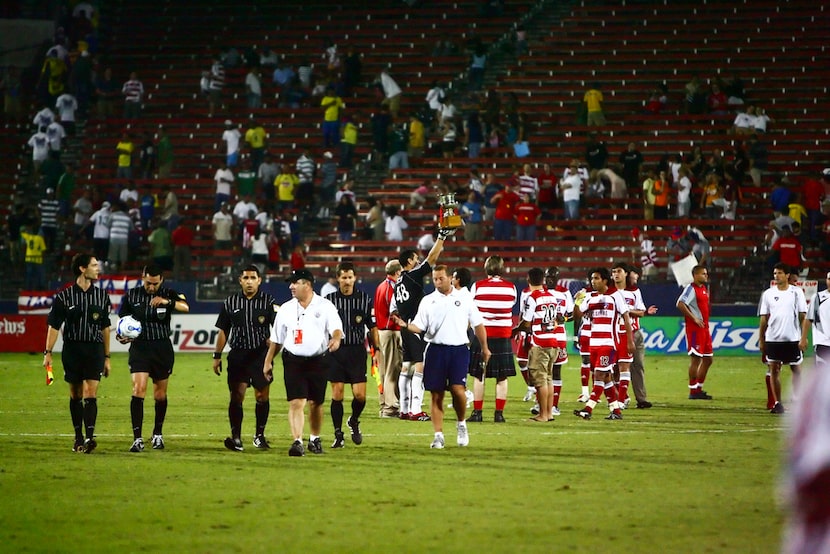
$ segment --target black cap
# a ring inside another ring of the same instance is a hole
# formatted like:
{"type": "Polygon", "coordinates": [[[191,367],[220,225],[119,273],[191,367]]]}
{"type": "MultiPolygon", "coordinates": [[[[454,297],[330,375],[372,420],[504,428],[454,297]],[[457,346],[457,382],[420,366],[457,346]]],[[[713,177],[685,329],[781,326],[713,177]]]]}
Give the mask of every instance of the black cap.
{"type": "Polygon", "coordinates": [[[314,276],[309,270],[305,269],[299,269],[293,271],[291,275],[287,279],[286,277],[286,282],[293,283],[299,280],[306,280],[312,283],[314,282],[314,276]]]}

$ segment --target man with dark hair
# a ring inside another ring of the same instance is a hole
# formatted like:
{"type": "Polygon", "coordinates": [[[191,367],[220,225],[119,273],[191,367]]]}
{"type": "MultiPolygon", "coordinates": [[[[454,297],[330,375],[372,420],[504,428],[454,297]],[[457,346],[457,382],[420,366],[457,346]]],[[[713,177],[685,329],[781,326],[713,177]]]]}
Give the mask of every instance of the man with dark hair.
{"type": "Polygon", "coordinates": [[[172,312],[189,313],[189,306],[183,294],[163,286],[164,278],[160,267],[150,264],[143,269],[142,284],[130,290],[123,296],[119,311],[119,317],[132,316],[141,323],[141,333],[134,340],[116,335],[117,340],[123,344],[130,343],[128,362],[133,386],[130,410],[134,440],[129,452],[140,452],[144,450],[142,431],[144,411],[144,402],[148,379],[152,377],[155,406],[155,419],[151,441],[153,449],[163,449],[165,445],[162,434],[162,430],[168,406],[167,394],[168,382],[174,366],[174,350],[170,339],[172,312]]]}
{"type": "Polygon", "coordinates": [[[269,332],[279,307],[274,297],[268,293],[260,291],[262,280],[258,268],[253,264],[243,269],[239,277],[241,292],[229,296],[224,302],[216,323],[219,331],[213,356],[213,369],[217,376],[221,374],[222,367],[221,356],[226,344],[230,344],[227,375],[230,400],[227,410],[232,434],[223,441],[227,449],[239,452],[243,450],[241,435],[243,416],[243,404],[247,388],[252,385],[255,389],[256,409],[256,426],[253,444],[257,449],[268,449],[270,446],[264,434],[270,410],[269,392],[270,382],[262,375],[262,367],[267,353],[269,332]]]}
{"type": "Polygon", "coordinates": [[[484,318],[488,347],[493,354],[486,368],[481,366],[471,368],[474,379],[474,409],[469,419],[472,423],[484,421],[482,414],[485,388],[484,381],[485,377],[495,378],[497,382],[494,418],[495,423],[505,423],[503,412],[507,400],[508,378],[516,375],[515,360],[511,343],[511,336],[513,308],[517,301],[518,295],[515,285],[501,276],[504,271],[504,260],[499,256],[495,255],[487,258],[484,265],[487,278],[476,282],[471,290],[475,305],[484,318]]]}
{"type": "Polygon", "coordinates": [[[652,403],[648,400],[644,376],[645,372],[644,361],[645,353],[644,336],[640,326],[639,318],[658,313],[658,309],[656,305],[645,306],[641,291],[638,286],[641,269],[630,265],[628,275],[628,286],[626,290],[632,292],[635,297],[634,309],[629,310],[631,321],[635,348],[633,354],[633,360],[630,367],[631,373],[631,381],[638,409],[647,409],[652,407],[652,403]]]}
{"type": "Polygon", "coordinates": [[[377,324],[379,341],[376,351],[378,367],[382,388],[380,395],[380,417],[385,418],[398,417],[399,413],[398,407],[397,388],[402,361],[402,354],[401,333],[399,328],[390,318],[395,284],[400,275],[402,269],[399,261],[395,259],[387,262],[385,268],[385,280],[377,286],[374,297],[374,318],[377,324]]]}
{"type": "Polygon", "coordinates": [[[111,303],[107,291],[93,285],[100,273],[99,261],[91,254],[77,254],[73,257],[71,268],[76,278],[73,285],[57,293],[49,315],[43,365],[49,369],[52,365],[52,351],[63,325],[63,348],[61,357],[64,369],[64,380],[69,384],[70,398],[70,413],[75,433],[74,452],[91,453],[97,446],[94,436],[97,413],[97,391],[101,376],[108,376],[110,371],[110,361],[109,344],[111,303]],[[84,427],[86,431],[86,440],[83,434],[84,427]]]}
{"type": "Polygon", "coordinates": [[[367,364],[366,335],[368,330],[370,347],[377,348],[379,344],[378,330],[373,315],[373,299],[362,291],[355,288],[356,277],[354,264],[350,262],[341,262],[335,271],[338,284],[338,290],[324,297],[334,304],[338,311],[343,327],[344,338],[340,348],[328,356],[329,376],[332,391],[331,416],[335,431],[335,438],[332,448],[341,448],[345,445],[344,436],[342,431],[344,384],[350,383],[353,396],[351,405],[352,413],[347,422],[353,442],[358,445],[362,443],[363,439],[359,426],[359,418],[366,404],[366,368],[367,364]]]}
{"type": "MultiPolygon", "coordinates": [[[[409,249],[402,251],[398,257],[402,270],[395,284],[395,290],[389,314],[396,315],[407,322],[412,320],[424,295],[423,280],[431,271],[442,251],[445,240],[455,232],[441,230],[435,243],[429,252],[425,260],[421,261],[417,251],[409,249]]],[[[401,328],[401,334],[403,349],[403,361],[398,383],[400,406],[399,417],[403,419],[425,421],[429,420],[429,415],[422,410],[423,396],[423,369],[424,341],[420,335],[401,328]]]]}
{"type": "Polygon", "coordinates": [[[322,424],[328,369],[326,357],[339,349],[343,336],[343,326],[336,308],[330,301],[315,294],[313,287],[314,277],[308,269],[295,269],[287,279],[292,298],[282,306],[271,328],[268,348],[262,368],[263,377],[270,382],[273,378],[272,362],[275,355],[282,351],[285,387],[289,407],[288,418],[293,441],[288,452],[289,456],[304,456],[305,452],[302,441],[305,417],[304,410],[307,402],[309,406],[310,435],[307,449],[314,454],[323,454],[320,432],[322,424]]]}
{"type": "Polygon", "coordinates": [[[713,359],[713,351],[711,335],[709,328],[709,311],[710,305],[708,287],[708,271],[705,266],[697,265],[692,269],[693,282],[686,286],[675,304],[679,311],[684,315],[685,323],[687,348],[690,359],[689,372],[689,400],[711,400],[712,396],[704,390],[703,386],[713,359]]]}

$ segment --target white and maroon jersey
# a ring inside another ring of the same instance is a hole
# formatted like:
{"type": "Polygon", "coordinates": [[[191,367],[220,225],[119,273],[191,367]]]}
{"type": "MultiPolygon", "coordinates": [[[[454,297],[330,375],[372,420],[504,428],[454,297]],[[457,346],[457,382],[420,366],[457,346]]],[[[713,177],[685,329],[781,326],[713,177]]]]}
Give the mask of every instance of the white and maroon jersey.
{"type": "MultiPolygon", "coordinates": [[[[638,309],[636,306],[637,298],[633,291],[626,289],[617,289],[614,293],[614,295],[619,297],[624,302],[627,307],[627,311],[638,309]]],[[[624,318],[620,317],[618,320],[618,329],[621,340],[625,334],[625,325],[624,318]]],[[[632,331],[634,331],[634,318],[630,316],[632,331]]]]}
{"type": "MultiPolygon", "coordinates": [[[[588,355],[588,350],[590,342],[591,332],[591,314],[589,313],[583,312],[581,317],[580,328],[576,331],[579,339],[579,345],[580,354],[584,355],[588,355]]],[[[597,295],[596,291],[589,291],[587,295],[583,300],[583,302],[580,306],[580,311],[585,305],[585,301],[597,295]]]]}
{"type": "Polygon", "coordinates": [[[513,309],[517,301],[517,291],[515,285],[499,276],[494,276],[477,282],[472,286],[471,291],[475,305],[483,316],[486,333],[489,338],[510,338],[513,326],[513,309]]]}
{"type": "Polygon", "coordinates": [[[618,321],[624,313],[628,312],[628,307],[619,295],[613,294],[617,289],[611,288],[602,294],[598,293],[585,298],[580,308],[583,313],[591,313],[591,330],[590,347],[606,346],[614,348],[618,338],[618,321]]]}
{"type": "MultiPolygon", "coordinates": [[[[574,305],[573,298],[569,290],[559,285],[557,285],[554,289],[550,290],[550,294],[556,298],[558,313],[564,316],[568,316],[573,313],[574,305]]],[[[558,323],[555,332],[561,348],[565,347],[567,343],[567,334],[564,323],[558,323]]]]}
{"type": "MultiPolygon", "coordinates": [[[[641,290],[638,288],[627,288],[626,291],[634,294],[635,300],[631,309],[646,312],[646,307],[643,299],[641,290]]],[[[630,316],[632,331],[636,331],[640,329],[640,325],[639,321],[640,317],[630,314],[630,316]]]]}
{"type": "Polygon", "coordinates": [[[525,310],[522,314],[522,320],[531,323],[531,340],[533,345],[545,348],[556,347],[560,346],[556,332],[557,324],[556,320],[559,313],[558,299],[550,291],[544,288],[532,291],[528,296],[525,310]]]}

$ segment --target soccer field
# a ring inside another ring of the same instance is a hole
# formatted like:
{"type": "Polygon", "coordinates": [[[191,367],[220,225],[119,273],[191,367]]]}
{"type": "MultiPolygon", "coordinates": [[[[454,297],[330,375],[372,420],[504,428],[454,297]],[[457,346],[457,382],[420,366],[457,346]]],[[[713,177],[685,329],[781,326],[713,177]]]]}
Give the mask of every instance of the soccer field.
{"type": "MultiPolygon", "coordinates": [[[[228,452],[221,443],[228,433],[226,380],[213,374],[209,355],[178,355],[170,387],[170,405],[164,430],[167,449],[132,454],[129,408],[131,388],[125,354],[113,355],[113,373],[99,388],[98,449],[89,455],[73,453],[67,389],[58,363],[55,385],[45,387],[40,355],[2,354],[0,358],[0,447],[3,456],[0,473],[0,543],[4,552],[303,552],[673,552],[777,553],[783,517],[779,495],[784,419],[765,410],[764,369],[757,358],[716,358],[706,385],[713,401],[687,401],[685,356],[647,356],[647,381],[652,410],[626,410],[623,421],[582,420],[571,415],[579,392],[578,363],[574,356],[564,370],[562,415],[549,425],[528,421],[530,404],[521,401],[525,386],[519,377],[513,379],[503,425],[492,423],[494,385],[488,381],[484,423],[470,424],[470,447],[455,447],[454,424],[445,425],[447,449],[431,451],[432,423],[378,419],[374,393],[362,418],[364,444],[331,451],[333,432],[326,405],[323,433],[324,456],[287,457],[290,440],[280,371],[271,395],[270,452],[252,448],[253,393],[245,399],[244,453],[228,452]]],[[[152,399],[145,407],[145,441],[152,429],[152,399]]],[[[603,403],[595,415],[606,415],[603,403]]]]}

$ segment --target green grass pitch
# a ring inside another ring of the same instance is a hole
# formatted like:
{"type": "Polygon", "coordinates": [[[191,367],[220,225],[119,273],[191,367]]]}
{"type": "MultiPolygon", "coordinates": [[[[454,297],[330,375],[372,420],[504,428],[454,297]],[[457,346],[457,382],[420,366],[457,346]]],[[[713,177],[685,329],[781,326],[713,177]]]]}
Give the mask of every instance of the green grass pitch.
{"type": "MultiPolygon", "coordinates": [[[[457,448],[453,423],[445,426],[447,449],[431,451],[432,423],[378,419],[376,394],[372,394],[362,419],[364,444],[331,451],[333,432],[326,406],[322,456],[288,457],[289,435],[280,370],[273,390],[268,434],[273,450],[260,452],[252,447],[253,393],[245,399],[244,453],[227,452],[221,442],[228,433],[226,380],[213,374],[209,354],[178,355],[170,387],[170,404],[165,430],[166,450],[132,454],[129,409],[131,387],[125,354],[113,356],[113,373],[99,388],[98,450],[89,455],[73,454],[67,390],[58,361],[54,386],[46,387],[40,356],[0,354],[0,544],[5,552],[482,552],[702,552],[777,553],[784,516],[779,498],[784,418],[768,414],[765,407],[764,369],[757,358],[716,358],[706,386],[714,401],[687,401],[685,357],[648,356],[647,382],[654,409],[625,411],[623,421],[581,420],[571,415],[580,389],[575,357],[564,369],[562,415],[549,425],[528,422],[530,403],[521,402],[525,387],[519,376],[511,381],[505,424],[492,423],[494,384],[488,382],[484,424],[470,424],[470,447],[457,448]]],[[[145,441],[152,429],[153,402],[145,401],[145,441]]],[[[349,392],[344,405],[349,416],[349,392]]],[[[606,415],[603,403],[596,415],[606,415]]]]}

